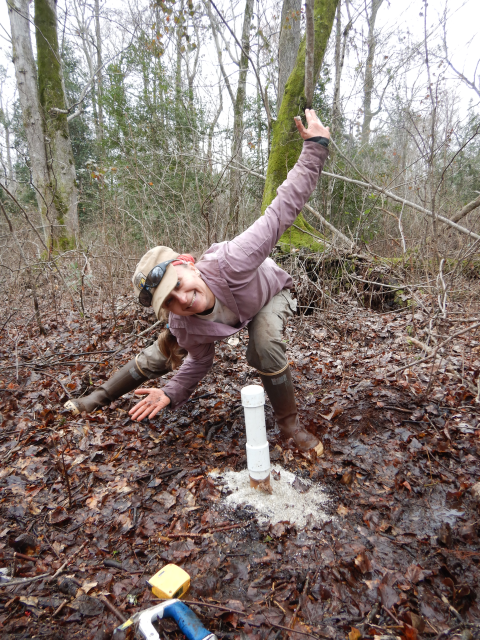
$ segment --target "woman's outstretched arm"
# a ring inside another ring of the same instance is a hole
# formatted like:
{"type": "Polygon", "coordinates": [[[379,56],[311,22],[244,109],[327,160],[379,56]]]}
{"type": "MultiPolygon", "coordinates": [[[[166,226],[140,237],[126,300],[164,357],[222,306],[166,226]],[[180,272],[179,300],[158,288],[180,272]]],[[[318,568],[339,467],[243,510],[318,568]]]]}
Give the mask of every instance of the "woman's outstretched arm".
{"type": "Polygon", "coordinates": [[[293,223],[314,190],[324,164],[328,156],[328,148],[321,143],[327,145],[330,135],[329,128],[324,126],[316,115],[314,110],[306,110],[307,129],[303,125],[299,117],[294,119],[300,135],[305,141],[301,155],[283,183],[277,190],[277,196],[266,210],[264,215],[259,217],[247,230],[226,244],[224,254],[224,268],[231,271],[232,276],[236,279],[240,273],[246,274],[254,272],[269,255],[281,236],[293,223]],[[318,143],[318,137],[323,139],[318,143]]]}

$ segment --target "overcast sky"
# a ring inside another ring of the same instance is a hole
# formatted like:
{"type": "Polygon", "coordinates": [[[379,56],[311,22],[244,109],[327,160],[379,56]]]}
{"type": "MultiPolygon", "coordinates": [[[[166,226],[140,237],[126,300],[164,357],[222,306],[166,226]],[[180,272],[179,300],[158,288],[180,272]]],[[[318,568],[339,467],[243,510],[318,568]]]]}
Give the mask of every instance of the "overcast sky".
{"type": "MultiPolygon", "coordinates": [[[[450,0],[447,6],[448,16],[448,42],[452,60],[456,67],[472,80],[476,64],[480,58],[480,37],[479,33],[480,17],[480,0],[450,0]]],[[[380,31],[398,30],[404,32],[409,29],[414,39],[421,39],[423,32],[423,18],[420,14],[424,9],[424,0],[413,0],[409,2],[402,0],[385,0],[380,9],[377,19],[377,24],[380,31]]],[[[13,66],[11,62],[11,49],[8,41],[9,23],[6,0],[0,0],[0,64],[8,68],[12,80],[6,90],[10,99],[14,88],[13,81],[13,66]]],[[[430,0],[428,7],[427,21],[429,29],[433,29],[437,36],[441,38],[441,30],[438,26],[440,22],[440,17],[445,10],[445,0],[430,0]]],[[[463,88],[460,94],[465,107],[470,100],[479,101],[471,89],[463,88]]],[[[107,0],[105,6],[109,8],[120,8],[125,5],[124,0],[107,0]]],[[[61,4],[65,0],[59,0],[61,4]]]]}

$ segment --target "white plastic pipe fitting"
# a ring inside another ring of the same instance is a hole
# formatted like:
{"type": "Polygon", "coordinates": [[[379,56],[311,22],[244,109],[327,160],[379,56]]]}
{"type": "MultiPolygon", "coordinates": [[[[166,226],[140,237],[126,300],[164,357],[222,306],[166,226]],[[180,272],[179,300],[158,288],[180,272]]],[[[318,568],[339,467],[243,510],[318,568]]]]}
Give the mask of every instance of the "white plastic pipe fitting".
{"type": "Polygon", "coordinates": [[[269,445],[267,440],[266,431],[264,406],[265,402],[265,393],[263,387],[258,385],[250,385],[243,388],[241,393],[242,404],[244,408],[247,441],[246,446],[247,462],[250,478],[250,485],[255,488],[260,482],[270,484],[270,466],[269,445]]]}

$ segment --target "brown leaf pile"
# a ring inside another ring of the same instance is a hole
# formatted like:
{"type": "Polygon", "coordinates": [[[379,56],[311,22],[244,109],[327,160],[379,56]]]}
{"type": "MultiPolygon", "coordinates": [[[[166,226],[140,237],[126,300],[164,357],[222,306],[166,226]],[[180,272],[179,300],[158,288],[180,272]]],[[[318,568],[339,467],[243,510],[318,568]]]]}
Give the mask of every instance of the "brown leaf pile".
{"type": "MultiPolygon", "coordinates": [[[[393,373],[422,354],[407,340],[414,322],[417,339],[424,342],[428,318],[409,310],[385,315],[368,312],[346,301],[341,312],[294,319],[286,331],[301,418],[306,426],[321,437],[326,449],[323,458],[307,456],[280,444],[270,408],[266,411],[272,459],[296,474],[295,487],[301,493],[309,489],[302,477],[322,484],[331,495],[331,522],[320,525],[311,518],[303,531],[288,521],[261,527],[247,504],[231,512],[222,506],[222,490],[208,474],[213,469],[241,470],[246,466],[244,425],[239,405],[242,386],[260,381],[246,363],[247,332],[241,332],[238,345],[219,344],[214,367],[185,407],[141,424],[130,421],[131,394],[96,413],[73,418],[61,408],[68,395],[76,396],[101,382],[148,343],[146,337],[135,340],[113,361],[108,359],[129,337],[135,317],[137,332],[148,327],[148,318],[119,312],[115,323],[99,313],[85,321],[72,312],[52,313],[47,337],[40,337],[31,325],[19,326],[16,345],[6,331],[0,338],[0,377],[2,421],[0,431],[0,566],[16,579],[46,577],[0,588],[0,626],[2,638],[108,638],[119,621],[101,598],[105,597],[125,617],[156,602],[145,581],[167,562],[179,564],[191,575],[192,586],[186,600],[205,603],[194,608],[208,628],[220,638],[247,636],[255,640],[292,636],[358,640],[367,636],[396,637],[407,640],[467,633],[479,638],[479,497],[469,489],[479,480],[480,428],[474,394],[451,371],[473,378],[480,367],[476,335],[464,334],[455,343],[457,350],[434,366],[427,362],[393,373]]],[[[161,622],[163,638],[181,638],[173,622],[161,622]]]]}

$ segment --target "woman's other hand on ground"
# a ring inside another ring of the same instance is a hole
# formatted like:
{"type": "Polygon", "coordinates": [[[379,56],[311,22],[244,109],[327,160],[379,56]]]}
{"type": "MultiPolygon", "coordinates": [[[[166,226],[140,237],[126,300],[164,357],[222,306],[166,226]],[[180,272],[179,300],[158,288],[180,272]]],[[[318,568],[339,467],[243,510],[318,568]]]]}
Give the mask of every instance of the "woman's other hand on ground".
{"type": "Polygon", "coordinates": [[[294,119],[298,130],[301,136],[304,140],[314,137],[324,137],[328,139],[330,138],[330,134],[329,127],[325,127],[320,120],[313,109],[305,109],[305,115],[307,123],[307,128],[304,127],[300,117],[296,116],[294,119]]]}
{"type": "Polygon", "coordinates": [[[138,389],[133,392],[137,395],[147,395],[135,406],[129,412],[133,420],[137,420],[139,421],[147,417],[151,419],[160,411],[166,407],[170,403],[170,399],[161,389],[153,388],[147,388],[143,389],[138,389]]]}

